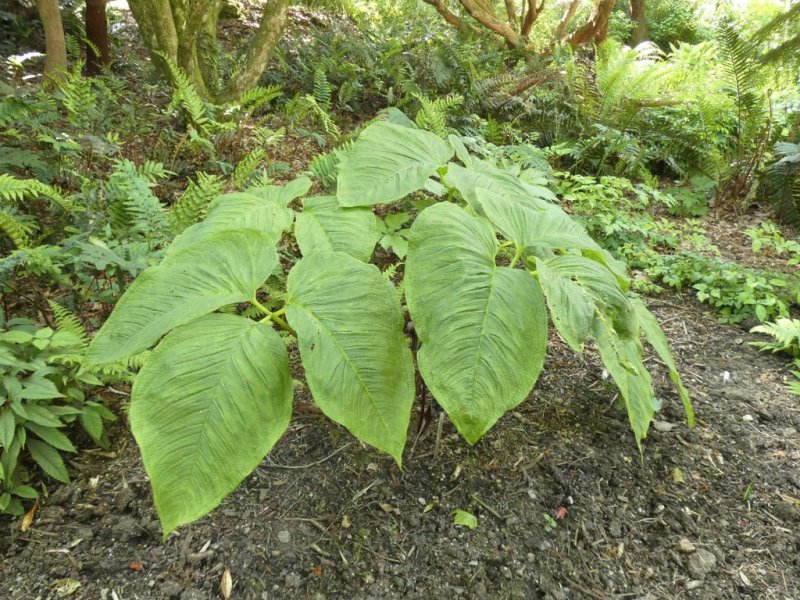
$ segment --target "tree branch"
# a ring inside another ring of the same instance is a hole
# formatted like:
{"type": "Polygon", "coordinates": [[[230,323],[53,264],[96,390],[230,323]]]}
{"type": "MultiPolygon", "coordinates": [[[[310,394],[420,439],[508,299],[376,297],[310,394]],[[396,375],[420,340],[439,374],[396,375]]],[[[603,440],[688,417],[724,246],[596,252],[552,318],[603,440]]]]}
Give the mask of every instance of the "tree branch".
{"type": "Polygon", "coordinates": [[[485,3],[481,0],[458,0],[470,16],[496,34],[504,38],[510,48],[521,48],[525,46],[524,38],[514,30],[512,26],[507,23],[499,21],[491,11],[487,10],[485,3]]]}
{"type": "Polygon", "coordinates": [[[557,27],[555,35],[555,41],[561,41],[564,37],[567,29],[579,5],[581,0],[572,0],[567,10],[562,17],[557,27]]]}
{"type": "Polygon", "coordinates": [[[436,8],[437,12],[448,22],[456,28],[460,32],[464,33],[468,31],[468,27],[466,25],[459,17],[450,11],[444,3],[444,0],[422,0],[426,3],[436,8]]]}
{"type": "Polygon", "coordinates": [[[615,0],[598,0],[594,10],[591,16],[587,22],[566,39],[566,42],[571,45],[578,45],[586,43],[593,40],[598,43],[603,41],[607,35],[610,16],[615,4],[615,0]]]}

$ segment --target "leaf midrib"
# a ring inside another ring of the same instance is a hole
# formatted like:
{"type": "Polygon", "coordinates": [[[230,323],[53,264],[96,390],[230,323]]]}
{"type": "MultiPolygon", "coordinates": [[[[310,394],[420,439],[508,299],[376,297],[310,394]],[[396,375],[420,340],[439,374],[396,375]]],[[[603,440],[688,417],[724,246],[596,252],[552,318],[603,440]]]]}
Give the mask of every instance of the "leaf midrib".
{"type": "Polygon", "coordinates": [[[346,363],[354,373],[358,382],[366,393],[369,401],[379,418],[381,423],[387,434],[391,434],[391,430],[388,424],[385,420],[370,390],[361,375],[358,369],[352,361],[342,345],[338,341],[330,328],[327,327],[314,313],[311,309],[304,305],[296,302],[292,302],[292,306],[302,309],[324,332],[326,332],[342,355],[346,363]]]}

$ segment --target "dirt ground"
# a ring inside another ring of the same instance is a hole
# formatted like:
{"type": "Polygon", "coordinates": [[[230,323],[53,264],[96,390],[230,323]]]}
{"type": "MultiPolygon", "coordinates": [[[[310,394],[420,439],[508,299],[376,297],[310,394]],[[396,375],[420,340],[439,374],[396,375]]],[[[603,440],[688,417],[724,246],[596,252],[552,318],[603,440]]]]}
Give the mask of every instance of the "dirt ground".
{"type": "Polygon", "coordinates": [[[788,360],[758,352],[745,343],[754,337],[739,328],[721,326],[689,297],[669,296],[649,301],[668,333],[696,407],[698,424],[688,430],[679,403],[661,367],[656,377],[664,406],[639,458],[625,415],[616,408],[616,390],[606,381],[595,355],[575,356],[554,339],[545,370],[530,399],[500,421],[474,448],[467,445],[445,419],[437,445],[437,422],[407,448],[402,472],[386,457],[364,447],[300,399],[291,428],[255,473],[210,516],[162,540],[146,477],[124,422],[115,429],[113,453],[86,452],[73,462],[74,482],[51,490],[29,531],[20,532],[20,519],[0,518],[0,598],[16,600],[40,598],[115,599],[219,598],[223,570],[231,571],[234,598],[545,598],[549,599],[800,598],[800,401],[784,390],[788,360]],[[453,525],[453,510],[468,510],[479,518],[476,530],[453,525]]]}

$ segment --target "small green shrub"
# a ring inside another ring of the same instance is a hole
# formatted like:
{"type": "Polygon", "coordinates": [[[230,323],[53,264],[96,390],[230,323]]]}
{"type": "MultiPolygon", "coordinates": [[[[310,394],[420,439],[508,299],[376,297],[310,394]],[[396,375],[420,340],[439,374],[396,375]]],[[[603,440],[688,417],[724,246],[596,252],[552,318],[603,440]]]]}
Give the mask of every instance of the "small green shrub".
{"type": "Polygon", "coordinates": [[[351,146],[337,153],[336,196],[303,198],[300,214],[287,206],[308,192],[312,181],[304,176],[282,187],[267,186],[221,196],[208,206],[207,216],[175,238],[159,265],[144,271],[127,290],[91,344],[87,358],[94,364],[121,361],[158,343],[133,385],[129,420],[149,475],[164,534],[209,512],[250,473],[283,434],[291,418],[292,380],[285,337],[295,338],[310,391],[323,412],[358,438],[401,462],[415,396],[415,370],[466,441],[474,445],[502,416],[527,398],[544,364],[548,334],[548,306],[555,327],[573,349],[580,352],[591,339],[620,391],[639,448],[659,404],[644,359],[643,341],[648,342],[667,366],[692,424],[693,410],[660,326],[644,304],[627,292],[630,283],[625,268],[598,245],[576,221],[554,203],[555,195],[537,178],[519,168],[502,168],[469,153],[460,137],[443,138],[411,126],[378,121],[366,127],[351,146]],[[402,209],[391,229],[404,226],[402,208],[414,206],[400,295],[387,276],[369,261],[381,234],[372,208],[379,205],[402,209]],[[302,259],[288,258],[279,245],[293,225],[302,259]],[[421,345],[413,357],[405,333],[412,327],[421,345]],[[409,199],[432,189],[435,196],[415,205],[409,199]]]}
{"type": "Polygon", "coordinates": [[[108,442],[104,422],[116,418],[103,404],[87,397],[87,391],[102,383],[95,374],[82,368],[87,342],[83,329],[75,318],[55,304],[58,327],[39,327],[35,322],[25,319],[13,319],[3,323],[0,332],[0,469],[0,512],[18,515],[24,512],[22,501],[36,498],[39,494],[29,484],[33,477],[26,465],[28,457],[47,475],[65,483],[69,478],[61,452],[75,452],[75,447],[62,429],[77,421],[96,443],[106,447],[108,442]]]}

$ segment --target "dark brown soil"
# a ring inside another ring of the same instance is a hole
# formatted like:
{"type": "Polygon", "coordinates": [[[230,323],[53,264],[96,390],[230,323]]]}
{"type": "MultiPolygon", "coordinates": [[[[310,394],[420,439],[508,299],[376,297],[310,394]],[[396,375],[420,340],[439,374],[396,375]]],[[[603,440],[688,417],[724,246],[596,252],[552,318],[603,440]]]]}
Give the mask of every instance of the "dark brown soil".
{"type": "Polygon", "coordinates": [[[689,430],[663,370],[655,369],[664,407],[640,458],[624,415],[616,407],[615,394],[592,353],[576,357],[556,342],[532,398],[504,418],[477,446],[469,447],[445,420],[437,447],[437,423],[407,448],[402,473],[389,459],[355,442],[346,432],[311,411],[299,410],[289,431],[253,475],[210,516],[173,534],[163,543],[137,449],[123,427],[118,428],[113,455],[84,453],[74,464],[75,482],[52,490],[28,532],[20,532],[20,519],[0,519],[0,599],[67,598],[83,599],[220,598],[220,581],[225,568],[233,575],[233,598],[709,598],[799,598],[800,584],[800,401],[784,389],[789,361],[750,349],[744,330],[722,326],[686,297],[674,296],[649,303],[666,327],[698,413],[698,426],[689,430]],[[453,510],[466,509],[479,517],[475,531],[453,525],[453,510]]]}

